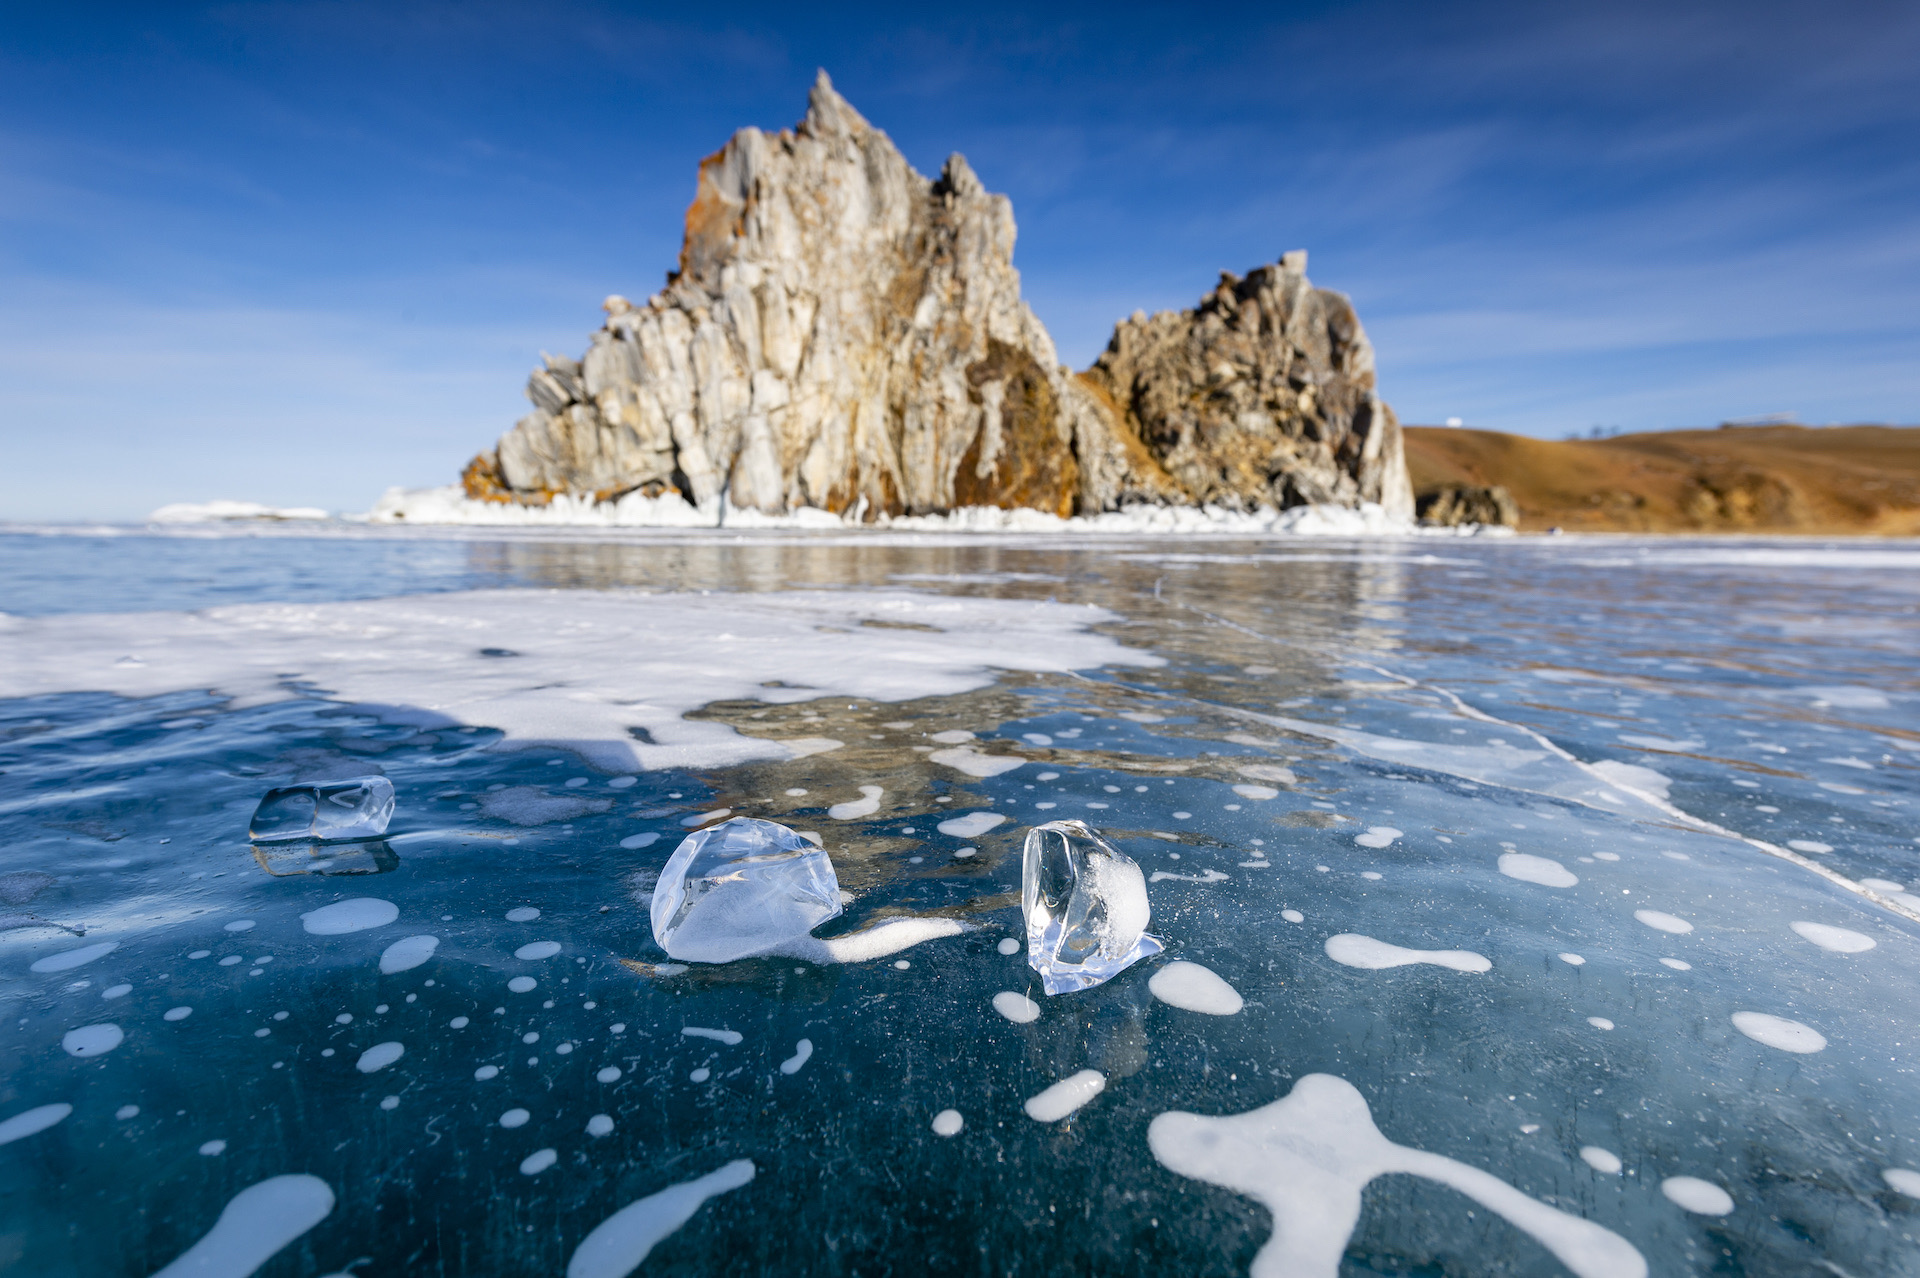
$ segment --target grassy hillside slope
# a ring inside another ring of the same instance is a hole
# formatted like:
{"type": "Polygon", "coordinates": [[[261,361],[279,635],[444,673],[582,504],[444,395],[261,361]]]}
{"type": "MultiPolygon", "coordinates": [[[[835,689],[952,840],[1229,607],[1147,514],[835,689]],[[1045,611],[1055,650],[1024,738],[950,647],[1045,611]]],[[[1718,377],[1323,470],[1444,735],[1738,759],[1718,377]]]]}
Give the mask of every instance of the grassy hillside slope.
{"type": "Polygon", "coordinates": [[[1861,426],[1823,428],[1768,426],[1621,435],[1603,440],[1552,441],[1479,430],[1427,427],[1406,427],[1406,449],[1416,495],[1455,485],[1505,485],[1519,504],[1522,530],[1693,532],[1920,535],[1920,428],[1861,426]]]}

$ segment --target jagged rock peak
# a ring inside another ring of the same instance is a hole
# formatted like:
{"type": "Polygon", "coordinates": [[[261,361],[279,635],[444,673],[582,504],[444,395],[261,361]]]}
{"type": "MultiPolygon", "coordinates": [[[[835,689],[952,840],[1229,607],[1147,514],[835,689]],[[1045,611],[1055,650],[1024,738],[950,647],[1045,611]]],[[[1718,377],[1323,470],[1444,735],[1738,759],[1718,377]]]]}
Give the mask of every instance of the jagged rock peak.
{"type": "Polygon", "coordinates": [[[469,496],[539,504],[562,492],[604,499],[634,491],[776,512],[805,506],[877,516],[985,505],[1030,507],[1064,515],[1144,502],[1248,505],[1391,498],[1394,465],[1405,488],[1396,424],[1373,394],[1371,349],[1344,299],[1304,284],[1304,255],[1223,284],[1194,311],[1123,322],[1101,364],[1078,378],[1060,366],[1048,333],[1021,299],[1010,202],[987,191],[962,155],[952,154],[935,181],[916,173],[892,143],[840,96],[822,70],[798,126],[772,135],[746,127],[700,164],[677,269],[643,307],[609,296],[606,321],[582,360],[548,356],[527,382],[533,410],[465,471],[469,496]]]}

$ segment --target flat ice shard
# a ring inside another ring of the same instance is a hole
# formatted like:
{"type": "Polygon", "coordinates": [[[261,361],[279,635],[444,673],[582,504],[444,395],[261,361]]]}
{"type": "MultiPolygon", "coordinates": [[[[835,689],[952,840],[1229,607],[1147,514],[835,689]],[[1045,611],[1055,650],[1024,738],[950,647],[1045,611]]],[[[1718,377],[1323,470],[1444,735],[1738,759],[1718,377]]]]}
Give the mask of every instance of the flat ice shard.
{"type": "Polygon", "coordinates": [[[250,823],[249,838],[264,842],[300,839],[331,839],[372,838],[385,834],[395,805],[392,783],[384,776],[364,776],[345,780],[297,785],[272,789],[262,799],[250,823]]]}
{"type": "Polygon", "coordinates": [[[1098,986],[1142,958],[1161,952],[1164,943],[1144,931],[1151,917],[1145,879],[1137,864],[1079,820],[1063,820],[1036,826],[1026,835],[1023,864],[1023,906],[1028,932],[1028,962],[1040,975],[1048,996],[1098,986]]]}
{"type": "Polygon", "coordinates": [[[813,928],[843,912],[833,864],[824,850],[782,824],[739,816],[687,836],[671,856],[654,890],[650,912],[654,939],[674,960],[721,963],[768,952],[808,935],[813,928]]]}

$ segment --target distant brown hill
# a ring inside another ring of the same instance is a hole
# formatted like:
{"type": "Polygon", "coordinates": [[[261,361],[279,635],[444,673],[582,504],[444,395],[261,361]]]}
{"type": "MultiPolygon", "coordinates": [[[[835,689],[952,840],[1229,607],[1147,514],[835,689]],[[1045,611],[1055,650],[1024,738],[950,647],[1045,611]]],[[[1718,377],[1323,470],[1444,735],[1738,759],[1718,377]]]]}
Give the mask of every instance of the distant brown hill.
{"type": "Polygon", "coordinates": [[[1741,427],[1622,435],[1602,440],[1552,441],[1482,430],[1406,426],[1405,449],[1416,497],[1451,488],[1502,485],[1518,503],[1522,530],[1669,532],[1752,532],[1823,534],[1920,535],[1920,427],[1860,426],[1818,428],[1795,426],[1741,427]]]}

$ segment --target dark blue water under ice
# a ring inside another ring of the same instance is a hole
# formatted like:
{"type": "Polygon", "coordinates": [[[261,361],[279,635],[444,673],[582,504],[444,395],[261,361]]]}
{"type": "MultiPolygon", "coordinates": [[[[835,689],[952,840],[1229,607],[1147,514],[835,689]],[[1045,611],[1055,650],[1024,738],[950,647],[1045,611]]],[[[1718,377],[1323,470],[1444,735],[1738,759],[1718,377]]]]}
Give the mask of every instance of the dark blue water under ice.
{"type": "MultiPolygon", "coordinates": [[[[1160,1114],[1239,1115],[1278,1101],[1311,1074],[1345,1079],[1392,1143],[1448,1157],[1629,1241],[1655,1274],[1920,1274],[1920,1134],[1920,820],[1920,545],[1580,538],[1342,542],[734,537],[157,536],[0,534],[0,609],[15,618],[516,587],[734,591],[879,588],[1100,604],[1118,616],[1104,631],[1167,664],[1003,677],[977,692],[890,704],[834,698],[782,707],[854,749],[706,772],[613,773],[566,749],[506,750],[488,723],[429,729],[312,695],[239,708],[205,690],[139,700],[75,688],[0,703],[0,1124],[51,1105],[71,1112],[0,1144],[0,1274],[152,1275],[189,1250],[248,1186],[296,1174],[323,1182],[332,1207],[259,1264],[262,1275],[565,1274],[587,1235],[625,1206],[750,1161],[689,1197],[637,1271],[649,1274],[1245,1274],[1274,1228],[1266,1206],[1157,1159],[1147,1133],[1160,1114]],[[862,964],[753,960],[673,971],[647,929],[650,880],[698,814],[721,807],[824,831],[855,900],[825,934],[905,913],[963,920],[971,930],[862,964]],[[1048,1000],[1018,952],[1019,839],[1027,825],[1067,815],[1102,828],[1149,873],[1154,933],[1245,997],[1239,1013],[1205,1016],[1154,997],[1154,959],[1093,990],[1048,1000]],[[384,774],[399,798],[387,838],[327,854],[247,843],[247,819],[265,790],[301,775],[384,774]],[[986,779],[939,767],[913,746],[958,723],[1029,763],[986,779]],[[1376,969],[1335,961],[1333,936],[1483,957],[1484,972],[1423,963],[1376,969]],[[1106,1088],[1064,1122],[1034,1120],[1024,1101],[1089,1068],[1106,1088]],[[867,818],[831,821],[825,799],[887,769],[886,803],[867,818]],[[1012,818],[971,840],[937,834],[942,797],[1012,818]],[[314,933],[302,916],[352,900],[376,901],[363,930],[314,933]],[[1676,1177],[1717,1185],[1732,1209],[1702,1214],[1661,1189],[1676,1177]],[[1825,1045],[1795,1052],[1741,1025],[1800,1025],[1825,1045]],[[438,940],[418,965],[382,971],[390,946],[426,934],[438,940]],[[1019,1024],[993,1008],[998,991],[1031,995],[1042,1015],[1019,1024]],[[68,967],[33,967],[106,938],[116,947],[68,967]],[[1585,762],[1640,789],[1609,801],[1585,762]],[[503,789],[555,800],[501,816],[503,789]]],[[[1391,1173],[1366,1183],[1342,1275],[1571,1273],[1535,1236],[1433,1178],[1391,1173]]],[[[746,702],[700,712],[750,729],[746,702]]],[[[249,1273],[229,1254],[195,1273],[249,1273]]]]}

